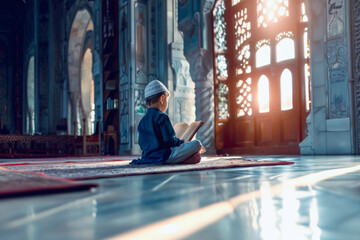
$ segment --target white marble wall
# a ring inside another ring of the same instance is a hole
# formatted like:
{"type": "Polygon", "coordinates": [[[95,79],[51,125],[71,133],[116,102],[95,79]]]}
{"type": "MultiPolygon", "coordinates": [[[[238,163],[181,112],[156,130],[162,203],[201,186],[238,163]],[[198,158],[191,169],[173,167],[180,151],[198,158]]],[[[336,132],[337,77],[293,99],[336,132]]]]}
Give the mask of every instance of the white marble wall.
{"type": "MultiPolygon", "coordinates": [[[[339,31],[340,35],[334,36],[334,32],[329,33],[328,29],[332,20],[329,15],[329,12],[343,9],[345,14],[349,7],[346,1],[333,1],[313,0],[308,2],[310,17],[309,27],[311,51],[311,57],[310,61],[311,69],[311,80],[312,90],[311,94],[312,102],[312,109],[310,115],[307,120],[309,135],[300,145],[302,154],[350,154],[354,152],[352,115],[350,101],[352,97],[350,86],[350,81],[351,71],[349,57],[349,46],[347,43],[349,40],[348,19],[344,19],[344,27],[343,31],[339,31]],[[333,77],[330,72],[341,65],[344,65],[345,74],[340,79],[344,84],[345,90],[341,96],[348,104],[344,105],[347,115],[337,115],[332,108],[334,100],[330,93],[333,77]],[[344,42],[345,45],[339,47],[339,42],[344,42]],[[338,8],[331,8],[335,6],[338,8]]],[[[346,14],[342,17],[347,18],[346,14]]]]}

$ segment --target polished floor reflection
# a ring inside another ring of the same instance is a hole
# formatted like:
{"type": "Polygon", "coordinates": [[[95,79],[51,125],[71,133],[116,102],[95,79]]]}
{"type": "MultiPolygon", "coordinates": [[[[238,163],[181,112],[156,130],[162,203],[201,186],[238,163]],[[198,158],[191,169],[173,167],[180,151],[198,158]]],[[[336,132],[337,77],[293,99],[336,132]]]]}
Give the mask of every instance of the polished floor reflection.
{"type": "Polygon", "coordinates": [[[296,239],[338,239],[360,240],[360,156],[298,156],[294,157],[250,156],[251,159],[295,161],[295,165],[269,166],[200,171],[90,180],[86,182],[96,182],[101,186],[90,192],[79,192],[6,199],[0,200],[0,239],[131,239],[296,239]]]}

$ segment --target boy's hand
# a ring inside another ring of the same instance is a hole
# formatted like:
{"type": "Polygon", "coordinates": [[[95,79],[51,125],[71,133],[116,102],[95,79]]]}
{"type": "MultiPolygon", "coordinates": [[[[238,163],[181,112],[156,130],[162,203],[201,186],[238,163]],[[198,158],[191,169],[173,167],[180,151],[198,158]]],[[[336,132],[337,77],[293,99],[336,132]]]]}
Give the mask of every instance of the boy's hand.
{"type": "Polygon", "coordinates": [[[206,152],[206,150],[202,144],[201,147],[201,148],[199,152],[201,154],[206,152]]]}

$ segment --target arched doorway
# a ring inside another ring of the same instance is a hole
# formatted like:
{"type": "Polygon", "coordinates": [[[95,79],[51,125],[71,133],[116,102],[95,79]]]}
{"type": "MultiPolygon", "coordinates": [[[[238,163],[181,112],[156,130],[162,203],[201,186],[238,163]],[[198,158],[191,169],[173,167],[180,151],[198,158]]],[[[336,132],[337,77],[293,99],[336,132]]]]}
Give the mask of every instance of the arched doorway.
{"type": "Polygon", "coordinates": [[[214,7],[214,42],[216,133],[216,146],[218,150],[226,152],[266,154],[295,154],[300,153],[299,144],[306,136],[306,118],[310,110],[309,63],[309,46],[307,36],[307,18],[303,0],[290,1],[286,0],[234,0],[230,1],[218,0],[214,7]]]}
{"type": "Polygon", "coordinates": [[[95,128],[91,126],[91,111],[94,110],[94,97],[90,97],[94,95],[94,86],[92,73],[93,59],[91,50],[92,46],[93,28],[93,24],[90,13],[87,9],[82,9],[77,12],[73,21],[70,33],[68,47],[68,59],[69,95],[68,107],[70,115],[68,118],[68,126],[74,126],[73,131],[80,136],[82,127],[86,127],[86,132],[89,133],[95,128]],[[86,119],[87,127],[82,125],[82,119],[86,119]]]}

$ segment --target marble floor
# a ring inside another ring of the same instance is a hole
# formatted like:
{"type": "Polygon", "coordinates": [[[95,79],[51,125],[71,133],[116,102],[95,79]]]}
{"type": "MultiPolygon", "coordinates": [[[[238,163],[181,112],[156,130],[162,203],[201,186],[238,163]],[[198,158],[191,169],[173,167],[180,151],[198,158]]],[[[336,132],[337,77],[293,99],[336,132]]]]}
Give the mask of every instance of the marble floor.
{"type": "Polygon", "coordinates": [[[101,179],[85,181],[98,183],[100,187],[90,191],[23,197],[0,200],[0,239],[29,239],[33,240],[50,239],[68,240],[97,239],[225,239],[296,239],[360,240],[360,156],[247,156],[252,159],[295,161],[295,165],[270,166],[213,170],[101,179]]]}

